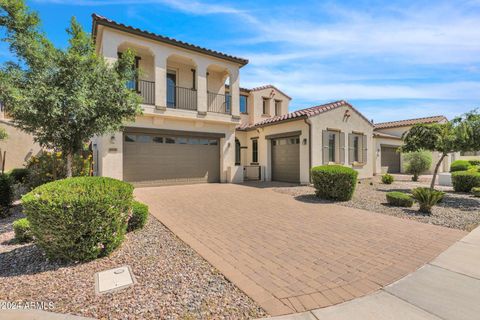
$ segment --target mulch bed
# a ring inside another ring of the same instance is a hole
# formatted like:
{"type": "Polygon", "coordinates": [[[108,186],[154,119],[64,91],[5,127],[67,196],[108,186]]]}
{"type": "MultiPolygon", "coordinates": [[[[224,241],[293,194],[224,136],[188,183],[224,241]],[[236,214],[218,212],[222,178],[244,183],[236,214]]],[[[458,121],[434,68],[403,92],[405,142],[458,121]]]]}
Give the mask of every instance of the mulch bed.
{"type": "Polygon", "coordinates": [[[12,217],[0,219],[0,301],[24,301],[53,302],[55,307],[52,311],[102,319],[246,319],[266,316],[265,312],[254,302],[194,251],[175,236],[161,223],[151,216],[144,229],[128,234],[122,246],[109,256],[86,263],[66,264],[49,261],[35,244],[16,244],[13,240],[12,222],[22,216],[18,206],[12,217]],[[137,281],[134,286],[114,293],[96,296],[94,288],[94,273],[124,265],[130,265],[137,281]]]}
{"type": "MultiPolygon", "coordinates": [[[[357,186],[353,199],[345,202],[335,202],[335,204],[362,209],[366,210],[414,220],[425,223],[444,226],[446,227],[470,231],[480,224],[480,198],[476,198],[470,194],[453,192],[452,187],[435,187],[446,192],[444,200],[432,209],[432,215],[424,215],[418,211],[418,203],[411,208],[394,207],[387,204],[385,194],[390,191],[397,191],[408,192],[412,189],[420,186],[425,187],[429,186],[428,182],[395,181],[392,185],[382,184],[379,180],[375,179],[362,180],[357,186]]],[[[298,201],[325,203],[332,203],[332,201],[323,200],[315,196],[313,187],[309,186],[294,186],[292,187],[273,188],[275,191],[288,194],[294,196],[298,201]]]]}

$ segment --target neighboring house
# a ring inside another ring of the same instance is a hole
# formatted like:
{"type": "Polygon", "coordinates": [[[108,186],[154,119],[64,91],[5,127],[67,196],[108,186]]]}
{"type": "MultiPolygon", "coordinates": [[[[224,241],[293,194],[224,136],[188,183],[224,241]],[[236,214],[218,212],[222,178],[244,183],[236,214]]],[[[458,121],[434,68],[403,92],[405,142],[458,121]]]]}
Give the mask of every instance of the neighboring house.
{"type": "Polygon", "coordinates": [[[5,129],[8,135],[8,138],[0,142],[0,172],[1,172],[3,163],[5,163],[4,171],[8,171],[15,168],[19,168],[23,167],[30,157],[38,154],[41,149],[39,145],[34,142],[33,136],[21,130],[14,126],[4,109],[3,105],[0,103],[0,127],[5,129]]]}
{"type": "Polygon", "coordinates": [[[93,14],[93,32],[98,52],[111,62],[115,61],[126,48],[133,48],[137,54],[136,67],[140,69],[140,77],[129,85],[143,97],[143,115],[137,117],[135,122],[126,124],[124,130],[108,136],[98,137],[93,140],[95,167],[96,174],[142,184],[206,182],[241,182],[246,178],[308,183],[310,168],[317,165],[331,163],[345,164],[358,170],[362,179],[373,175],[373,160],[369,154],[373,148],[373,125],[347,102],[341,101],[287,113],[291,97],[271,85],[251,89],[239,88],[239,69],[247,64],[247,60],[158,35],[116,22],[93,14]]]}
{"type": "MultiPolygon", "coordinates": [[[[393,173],[404,173],[405,171],[403,158],[401,153],[397,152],[398,147],[403,146],[402,135],[416,124],[424,124],[443,123],[448,121],[446,117],[439,115],[441,116],[436,116],[412,119],[379,123],[375,124],[374,134],[375,154],[376,159],[375,163],[374,174],[393,173]]],[[[450,163],[454,160],[455,156],[456,155],[452,154],[445,159],[439,169],[439,172],[449,172],[450,163]]],[[[440,156],[439,152],[432,152],[432,165],[430,169],[427,173],[433,173],[434,167],[440,156]]]]}

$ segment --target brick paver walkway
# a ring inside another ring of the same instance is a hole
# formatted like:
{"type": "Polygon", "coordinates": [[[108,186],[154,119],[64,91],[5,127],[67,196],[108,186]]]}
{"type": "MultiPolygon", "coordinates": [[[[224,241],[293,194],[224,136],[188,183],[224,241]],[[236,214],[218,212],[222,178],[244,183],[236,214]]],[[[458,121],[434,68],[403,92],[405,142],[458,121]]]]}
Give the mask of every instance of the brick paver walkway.
{"type": "Polygon", "coordinates": [[[460,231],[335,205],[299,202],[292,197],[272,190],[232,184],[205,184],[199,185],[142,188],[135,191],[137,198],[150,206],[150,212],[273,316],[325,307],[363,296],[397,280],[431,260],[466,233],[460,231]]]}

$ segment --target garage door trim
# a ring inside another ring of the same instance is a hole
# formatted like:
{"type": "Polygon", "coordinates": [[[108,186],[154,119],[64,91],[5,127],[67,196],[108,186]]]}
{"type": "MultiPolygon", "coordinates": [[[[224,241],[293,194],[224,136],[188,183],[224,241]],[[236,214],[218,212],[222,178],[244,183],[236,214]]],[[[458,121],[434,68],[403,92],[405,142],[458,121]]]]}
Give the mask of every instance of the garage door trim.
{"type": "Polygon", "coordinates": [[[224,138],[226,137],[225,133],[200,132],[194,131],[184,131],[178,130],[158,129],[151,128],[131,127],[124,127],[124,133],[135,133],[158,134],[162,135],[183,136],[191,136],[209,138],[224,138]]]}
{"type": "Polygon", "coordinates": [[[273,134],[265,136],[265,139],[269,139],[286,138],[295,138],[299,137],[302,133],[302,131],[301,130],[297,130],[299,131],[285,132],[286,133],[273,134]]]}

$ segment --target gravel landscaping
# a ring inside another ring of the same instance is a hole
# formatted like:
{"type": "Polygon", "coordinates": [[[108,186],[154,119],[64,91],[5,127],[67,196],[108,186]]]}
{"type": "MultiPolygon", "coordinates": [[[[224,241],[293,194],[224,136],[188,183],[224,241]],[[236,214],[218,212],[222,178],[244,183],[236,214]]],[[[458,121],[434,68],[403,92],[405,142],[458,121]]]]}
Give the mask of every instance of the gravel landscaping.
{"type": "Polygon", "coordinates": [[[151,215],[144,229],[128,234],[122,246],[108,257],[81,264],[60,264],[48,261],[34,244],[14,244],[12,222],[22,216],[18,208],[12,217],[0,220],[0,301],[24,301],[53,302],[55,307],[52,311],[105,319],[248,319],[266,316],[265,312],[248,297],[194,251],[180,240],[151,215]],[[96,297],[94,287],[94,273],[124,265],[131,266],[137,282],[133,287],[96,297]]]}
{"type": "MultiPolygon", "coordinates": [[[[413,188],[421,186],[426,187],[430,185],[426,182],[397,181],[390,185],[383,184],[377,179],[363,180],[358,184],[352,200],[344,202],[335,202],[336,204],[344,206],[357,208],[366,210],[415,220],[420,222],[433,224],[453,228],[470,231],[480,224],[480,198],[475,198],[472,194],[456,193],[449,187],[437,187],[437,189],[447,192],[443,201],[434,207],[431,215],[425,215],[418,212],[418,205],[416,204],[411,208],[394,207],[386,204],[386,193],[390,191],[397,191],[408,192],[413,188]]],[[[323,200],[315,196],[313,187],[309,186],[293,186],[289,187],[274,188],[275,191],[291,195],[300,201],[324,203],[332,203],[331,201],[323,200]]]]}

